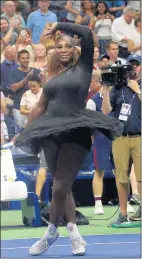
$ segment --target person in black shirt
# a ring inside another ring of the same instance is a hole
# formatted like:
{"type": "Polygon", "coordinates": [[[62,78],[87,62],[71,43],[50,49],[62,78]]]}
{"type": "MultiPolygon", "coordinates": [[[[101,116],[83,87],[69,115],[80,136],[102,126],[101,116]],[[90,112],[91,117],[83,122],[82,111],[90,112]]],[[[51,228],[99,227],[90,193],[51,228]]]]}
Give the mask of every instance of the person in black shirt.
{"type": "MultiPolygon", "coordinates": [[[[103,92],[104,96],[102,105],[102,109],[105,114],[107,114],[113,111],[115,118],[119,119],[123,123],[124,127],[123,133],[121,137],[116,139],[113,143],[113,154],[115,165],[115,171],[117,187],[120,207],[120,211],[118,217],[109,225],[115,228],[116,224],[120,227],[124,223],[129,221],[127,214],[127,207],[128,193],[129,189],[128,187],[130,170],[129,169],[131,158],[134,164],[134,168],[138,184],[139,194],[140,190],[141,174],[140,176],[141,168],[141,149],[140,145],[141,135],[141,102],[142,98],[140,86],[140,71],[141,57],[137,55],[132,55],[128,57],[128,62],[131,62],[133,65],[133,69],[132,73],[136,80],[128,80],[128,86],[118,89],[114,86],[110,92],[109,88],[105,87],[103,92]]],[[[132,220],[140,220],[141,215],[140,212],[140,207],[135,215],[130,216],[132,220]]]]}
{"type": "Polygon", "coordinates": [[[53,179],[52,201],[50,207],[50,222],[47,231],[42,239],[37,242],[30,248],[29,253],[32,255],[39,255],[45,253],[49,247],[53,244],[58,237],[57,227],[59,227],[60,217],[65,216],[67,222],[67,228],[72,244],[74,255],[84,255],[86,243],[80,235],[76,224],[75,209],[75,205],[71,190],[72,184],[91,148],[91,135],[92,131],[99,130],[109,137],[113,139],[120,136],[124,126],[117,120],[86,108],[86,100],[91,81],[93,66],[93,61],[94,43],[91,29],[85,26],[62,22],[62,23],[49,24],[47,36],[54,34],[58,30],[72,33],[81,37],[81,56],[76,61],[76,50],[74,40],[69,36],[63,34],[57,38],[55,44],[56,76],[48,81],[48,82],[43,88],[43,92],[37,106],[32,111],[25,129],[17,139],[16,143],[18,146],[25,145],[30,146],[36,155],[43,148],[47,164],[52,175],[53,179]]]}

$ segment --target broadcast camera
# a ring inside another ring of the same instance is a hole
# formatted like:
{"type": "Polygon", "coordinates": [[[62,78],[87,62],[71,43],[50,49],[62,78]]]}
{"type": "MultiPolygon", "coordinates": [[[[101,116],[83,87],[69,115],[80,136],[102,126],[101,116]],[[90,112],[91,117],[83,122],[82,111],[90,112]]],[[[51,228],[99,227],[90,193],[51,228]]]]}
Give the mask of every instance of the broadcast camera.
{"type": "Polygon", "coordinates": [[[116,61],[112,66],[108,66],[102,69],[105,70],[111,70],[102,73],[102,83],[107,86],[114,86],[119,89],[119,88],[127,86],[128,79],[130,79],[130,75],[133,67],[132,66],[131,64],[122,65],[121,62],[122,61],[116,61]]]}

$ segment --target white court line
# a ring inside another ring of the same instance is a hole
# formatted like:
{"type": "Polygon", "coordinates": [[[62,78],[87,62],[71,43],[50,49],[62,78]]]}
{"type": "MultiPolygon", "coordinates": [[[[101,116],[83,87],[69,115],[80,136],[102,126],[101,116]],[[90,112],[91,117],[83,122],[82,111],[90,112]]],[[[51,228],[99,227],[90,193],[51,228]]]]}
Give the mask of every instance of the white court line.
{"type": "MultiPolygon", "coordinates": [[[[86,237],[104,236],[108,236],[117,235],[140,235],[140,233],[114,233],[112,234],[99,234],[89,235],[85,235],[81,236],[85,238],[86,237]]],[[[1,236],[1,241],[7,241],[22,240],[27,240],[36,239],[40,239],[41,237],[42,236],[38,237],[34,237],[26,238],[22,238],[8,239],[2,239],[2,238],[1,236]]],[[[59,236],[59,238],[70,238],[67,236],[59,236]]]]}
{"type": "MultiPolygon", "coordinates": [[[[128,244],[140,244],[140,242],[109,242],[107,243],[95,243],[87,244],[87,246],[98,245],[113,245],[128,244]]],[[[12,247],[10,248],[1,248],[1,250],[8,250],[23,249],[28,249],[31,247],[12,247]]],[[[69,244],[65,244],[67,245],[54,245],[49,248],[58,247],[66,247],[71,245],[69,244]]]]}

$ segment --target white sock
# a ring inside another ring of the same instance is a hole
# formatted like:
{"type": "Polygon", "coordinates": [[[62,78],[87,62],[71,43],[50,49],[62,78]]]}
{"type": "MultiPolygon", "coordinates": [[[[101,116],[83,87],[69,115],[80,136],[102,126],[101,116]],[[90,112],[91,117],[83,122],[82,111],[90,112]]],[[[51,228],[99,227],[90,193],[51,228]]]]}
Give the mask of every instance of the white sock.
{"type": "Polygon", "coordinates": [[[102,202],[101,197],[100,195],[96,195],[94,196],[95,200],[95,206],[102,206],[102,202]]]}
{"type": "Polygon", "coordinates": [[[49,238],[50,238],[56,234],[57,232],[57,228],[51,223],[49,223],[46,233],[45,233],[44,237],[49,238]]]}
{"type": "Polygon", "coordinates": [[[81,236],[78,230],[78,228],[76,224],[74,223],[69,222],[67,225],[67,228],[66,226],[70,239],[72,239],[70,240],[75,239],[80,237],[81,239],[81,236]]]}

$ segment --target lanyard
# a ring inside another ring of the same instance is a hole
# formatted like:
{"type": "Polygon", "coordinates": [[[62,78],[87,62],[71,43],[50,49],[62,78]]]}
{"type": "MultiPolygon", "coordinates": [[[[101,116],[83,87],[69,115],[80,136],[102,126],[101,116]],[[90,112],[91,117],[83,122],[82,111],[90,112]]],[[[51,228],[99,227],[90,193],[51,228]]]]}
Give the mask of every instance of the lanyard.
{"type": "MultiPolygon", "coordinates": [[[[125,103],[124,92],[124,88],[122,88],[122,95],[123,103],[125,103]]],[[[136,93],[134,93],[129,103],[130,105],[134,99],[136,95],[136,93]]]]}

